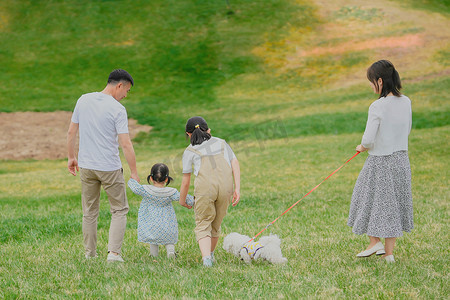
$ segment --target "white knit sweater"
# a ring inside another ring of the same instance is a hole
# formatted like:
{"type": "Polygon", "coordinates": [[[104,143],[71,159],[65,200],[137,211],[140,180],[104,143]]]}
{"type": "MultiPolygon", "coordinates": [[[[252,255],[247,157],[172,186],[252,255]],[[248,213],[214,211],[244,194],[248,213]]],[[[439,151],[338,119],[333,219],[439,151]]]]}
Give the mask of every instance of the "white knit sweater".
{"type": "Polygon", "coordinates": [[[404,150],[408,150],[408,137],[411,130],[412,120],[411,100],[407,96],[401,95],[400,97],[392,96],[383,97],[373,102],[369,109],[368,118],[365,131],[361,143],[368,151],[370,155],[381,156],[389,155],[397,151],[404,150]]]}

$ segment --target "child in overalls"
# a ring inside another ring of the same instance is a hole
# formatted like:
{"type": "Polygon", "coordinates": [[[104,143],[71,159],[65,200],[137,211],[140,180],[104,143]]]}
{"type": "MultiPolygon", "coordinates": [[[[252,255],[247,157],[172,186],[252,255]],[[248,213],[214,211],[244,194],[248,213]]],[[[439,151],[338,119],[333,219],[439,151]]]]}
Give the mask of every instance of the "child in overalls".
{"type": "Polygon", "coordinates": [[[203,260],[203,265],[207,267],[211,267],[215,261],[214,258],[214,251],[219,239],[221,223],[227,212],[228,206],[233,198],[233,206],[237,205],[240,199],[240,170],[239,163],[231,148],[224,140],[211,136],[210,131],[206,122],[202,117],[194,117],[189,119],[186,125],[186,134],[189,136],[191,145],[187,147],[183,155],[183,177],[180,192],[180,204],[190,209],[192,206],[186,204],[186,196],[189,190],[191,174],[193,172],[196,177],[194,184],[194,191],[195,203],[194,208],[196,225],[195,232],[203,260]],[[233,176],[234,178],[234,191],[233,188],[233,176]]]}

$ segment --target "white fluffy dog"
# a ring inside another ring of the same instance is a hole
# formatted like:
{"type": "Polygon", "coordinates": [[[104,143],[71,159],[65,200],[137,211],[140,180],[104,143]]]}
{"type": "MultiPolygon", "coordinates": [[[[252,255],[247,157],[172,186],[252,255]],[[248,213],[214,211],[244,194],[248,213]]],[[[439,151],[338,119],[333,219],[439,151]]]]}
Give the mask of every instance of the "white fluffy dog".
{"type": "Polygon", "coordinates": [[[223,247],[224,250],[239,257],[247,263],[251,263],[251,261],[261,259],[269,261],[270,263],[277,264],[285,263],[287,259],[283,257],[280,247],[281,242],[277,235],[262,236],[257,242],[253,241],[249,242],[252,238],[234,232],[229,234],[224,238],[223,247]]]}

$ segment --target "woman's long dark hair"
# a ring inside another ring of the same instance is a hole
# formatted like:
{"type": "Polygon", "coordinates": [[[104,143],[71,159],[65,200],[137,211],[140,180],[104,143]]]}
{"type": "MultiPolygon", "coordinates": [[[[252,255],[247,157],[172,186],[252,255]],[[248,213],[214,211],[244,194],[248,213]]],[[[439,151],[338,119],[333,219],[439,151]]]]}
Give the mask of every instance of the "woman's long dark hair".
{"type": "Polygon", "coordinates": [[[368,80],[372,82],[379,91],[378,79],[381,78],[383,83],[382,88],[380,93],[380,97],[386,97],[390,93],[396,96],[401,96],[400,89],[402,88],[400,79],[399,75],[394,66],[390,61],[386,60],[381,60],[374,63],[368,68],[367,72],[367,76],[368,80]]]}
{"type": "Polygon", "coordinates": [[[202,117],[198,116],[190,118],[187,122],[185,130],[187,133],[191,133],[190,141],[191,145],[198,145],[211,138],[211,135],[207,132],[209,128],[206,122],[202,117]]]}
{"type": "Polygon", "coordinates": [[[153,165],[150,175],[147,177],[147,181],[150,185],[151,184],[150,180],[151,178],[156,182],[165,182],[166,178],[168,180],[166,184],[167,185],[174,179],[169,176],[169,170],[168,166],[162,163],[158,163],[158,164],[153,165]]]}

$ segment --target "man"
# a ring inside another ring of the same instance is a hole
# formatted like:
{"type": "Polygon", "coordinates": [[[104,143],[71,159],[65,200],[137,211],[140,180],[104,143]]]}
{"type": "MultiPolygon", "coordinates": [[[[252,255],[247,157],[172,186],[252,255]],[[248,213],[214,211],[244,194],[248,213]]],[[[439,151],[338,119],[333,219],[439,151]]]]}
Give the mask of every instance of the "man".
{"type": "Polygon", "coordinates": [[[131,177],[140,182],[137,172],[135,154],[128,130],[128,121],[126,109],[120,102],[127,94],[134,82],[130,74],[126,70],[118,69],[110,73],[107,84],[102,92],[96,92],[82,95],[78,100],[73,113],[67,136],[68,158],[68,171],[76,177],[76,171],[80,172],[82,191],[83,220],[82,225],[86,259],[97,257],[96,249],[97,239],[97,221],[100,203],[100,190],[102,185],[107,195],[110,204],[111,218],[107,261],[123,261],[120,254],[126,226],[127,216],[129,208],[126,193],[126,187],[119,152],[120,145],[131,171],[131,177]],[[75,156],[75,142],[79,130],[79,145],[78,162],[75,156]]]}

